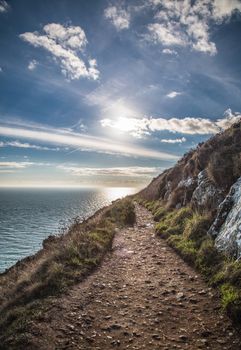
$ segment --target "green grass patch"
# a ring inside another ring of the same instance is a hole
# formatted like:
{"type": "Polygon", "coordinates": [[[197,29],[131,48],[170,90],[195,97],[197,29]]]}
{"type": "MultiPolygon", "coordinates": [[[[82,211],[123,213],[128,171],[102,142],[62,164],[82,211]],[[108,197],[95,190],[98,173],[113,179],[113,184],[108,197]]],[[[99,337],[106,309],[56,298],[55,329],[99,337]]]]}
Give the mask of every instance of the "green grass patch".
{"type": "Polygon", "coordinates": [[[181,235],[173,235],[169,237],[167,241],[171,247],[173,247],[175,251],[176,251],[181,255],[183,259],[189,263],[194,264],[195,264],[196,259],[197,255],[197,250],[194,243],[191,241],[186,239],[181,235]]]}
{"type": "Polygon", "coordinates": [[[202,215],[198,213],[193,213],[193,214],[187,221],[184,229],[183,234],[185,238],[191,240],[195,243],[197,247],[201,247],[200,246],[203,241],[207,236],[207,232],[211,224],[211,220],[209,216],[207,215],[202,215]]]}
{"type": "Polygon", "coordinates": [[[241,322],[241,294],[240,289],[228,283],[224,283],[220,288],[222,305],[223,308],[227,313],[232,320],[238,324],[240,324],[241,322]]]}
{"type": "Polygon", "coordinates": [[[161,207],[156,210],[156,218],[161,217],[155,227],[156,233],[159,237],[166,239],[169,245],[186,261],[194,267],[203,275],[211,286],[218,288],[223,308],[234,322],[241,324],[241,261],[234,261],[218,251],[215,246],[214,241],[211,237],[207,235],[208,230],[211,224],[211,219],[208,214],[195,212],[191,208],[187,207],[177,210],[167,211],[165,208],[161,207]]]}

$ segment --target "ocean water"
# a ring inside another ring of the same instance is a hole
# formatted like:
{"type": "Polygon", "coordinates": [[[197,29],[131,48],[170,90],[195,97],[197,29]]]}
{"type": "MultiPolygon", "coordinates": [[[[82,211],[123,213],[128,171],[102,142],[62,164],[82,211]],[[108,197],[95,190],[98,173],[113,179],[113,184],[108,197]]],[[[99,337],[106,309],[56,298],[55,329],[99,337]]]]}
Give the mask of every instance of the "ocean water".
{"type": "Polygon", "coordinates": [[[76,216],[82,219],[86,218],[102,207],[111,203],[111,201],[129,194],[135,193],[135,189],[131,188],[115,188],[93,189],[68,188],[56,189],[0,189],[0,272],[13,265],[20,259],[32,254],[42,248],[42,241],[51,234],[58,234],[71,223],[76,216]]]}

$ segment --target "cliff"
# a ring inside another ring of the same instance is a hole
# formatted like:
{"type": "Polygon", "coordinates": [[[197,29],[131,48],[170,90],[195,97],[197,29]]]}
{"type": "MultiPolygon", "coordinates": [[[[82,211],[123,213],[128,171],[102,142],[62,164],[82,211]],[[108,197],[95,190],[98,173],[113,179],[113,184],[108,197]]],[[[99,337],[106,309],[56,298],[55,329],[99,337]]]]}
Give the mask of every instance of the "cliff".
{"type": "Polygon", "coordinates": [[[219,250],[224,251],[236,258],[240,258],[241,244],[241,232],[240,228],[241,206],[241,128],[241,122],[234,124],[228,129],[221,133],[214,136],[206,142],[199,144],[197,148],[185,154],[181,160],[172,168],[167,170],[152,181],[139,195],[146,200],[150,201],[157,200],[161,206],[171,210],[188,206],[199,213],[208,212],[211,217],[213,224],[210,228],[209,232],[216,240],[216,245],[219,250]]]}

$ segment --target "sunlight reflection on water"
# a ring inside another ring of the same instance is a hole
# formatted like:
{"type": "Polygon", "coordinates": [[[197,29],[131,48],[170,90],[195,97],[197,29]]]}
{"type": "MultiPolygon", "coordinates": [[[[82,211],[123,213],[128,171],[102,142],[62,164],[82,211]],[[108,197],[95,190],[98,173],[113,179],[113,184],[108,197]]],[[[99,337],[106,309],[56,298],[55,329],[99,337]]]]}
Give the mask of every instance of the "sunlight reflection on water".
{"type": "Polygon", "coordinates": [[[121,187],[108,187],[110,188],[106,188],[103,190],[106,196],[109,201],[112,201],[118,198],[122,198],[128,195],[134,194],[137,190],[135,188],[121,187]]]}
{"type": "Polygon", "coordinates": [[[58,189],[48,189],[44,188],[38,189],[0,189],[0,272],[11,266],[18,260],[32,254],[41,249],[43,240],[51,234],[57,234],[72,222],[77,215],[81,220],[91,215],[100,208],[109,204],[114,200],[136,192],[136,188],[129,188],[121,187],[117,188],[113,187],[111,188],[105,188],[87,189],[83,188],[75,189],[62,188],[58,189]]]}

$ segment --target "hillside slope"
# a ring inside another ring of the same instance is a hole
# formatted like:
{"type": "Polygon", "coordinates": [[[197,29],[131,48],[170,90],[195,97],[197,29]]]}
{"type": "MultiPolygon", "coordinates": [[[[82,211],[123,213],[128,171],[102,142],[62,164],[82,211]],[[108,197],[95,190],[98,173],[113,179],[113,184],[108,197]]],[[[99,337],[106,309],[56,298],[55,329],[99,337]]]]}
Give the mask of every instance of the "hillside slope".
{"type": "Polygon", "coordinates": [[[151,210],[157,223],[155,230],[158,236],[165,239],[184,259],[202,273],[210,284],[218,289],[224,308],[235,322],[241,324],[241,122],[238,122],[228,129],[221,133],[216,135],[206,142],[198,145],[196,149],[189,152],[172,168],[167,170],[156,178],[143,190],[138,195],[139,201],[151,210]]]}
{"type": "Polygon", "coordinates": [[[199,207],[209,206],[214,209],[220,203],[236,180],[241,176],[241,121],[223,132],[214,136],[204,143],[200,143],[196,149],[190,151],[172,168],[165,171],[151,182],[140,194],[144,198],[150,200],[160,200],[168,207],[172,208],[186,205],[191,202],[199,207]],[[204,192],[199,192],[204,182],[207,184],[203,186],[204,192]],[[211,197],[215,191],[215,198],[211,197]],[[205,199],[200,197],[205,194],[205,199]]]}
{"type": "Polygon", "coordinates": [[[141,198],[150,201],[157,200],[160,206],[170,209],[178,209],[186,206],[190,206],[194,210],[199,213],[207,212],[210,216],[210,222],[215,222],[209,233],[218,238],[220,230],[221,239],[217,238],[219,249],[232,250],[231,254],[236,255],[237,259],[241,257],[241,233],[239,228],[241,212],[240,188],[241,182],[241,120],[225,131],[214,136],[204,143],[199,144],[195,150],[192,150],[183,156],[174,167],[165,171],[157,177],[143,190],[139,194],[141,198]],[[236,228],[230,236],[230,225],[236,228]],[[225,229],[224,223],[227,219],[230,223],[225,229]],[[236,245],[235,249],[232,248],[233,244],[236,245]],[[229,229],[229,233],[225,232],[229,229]]]}

